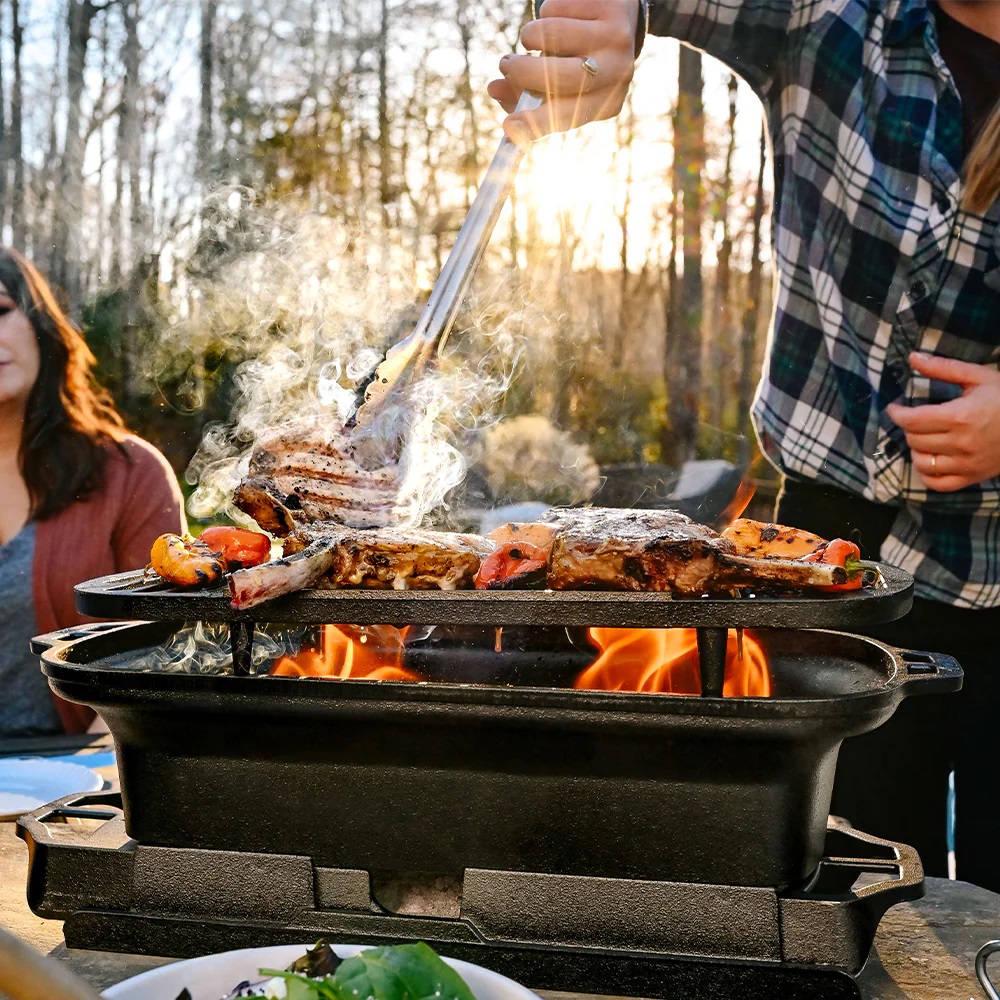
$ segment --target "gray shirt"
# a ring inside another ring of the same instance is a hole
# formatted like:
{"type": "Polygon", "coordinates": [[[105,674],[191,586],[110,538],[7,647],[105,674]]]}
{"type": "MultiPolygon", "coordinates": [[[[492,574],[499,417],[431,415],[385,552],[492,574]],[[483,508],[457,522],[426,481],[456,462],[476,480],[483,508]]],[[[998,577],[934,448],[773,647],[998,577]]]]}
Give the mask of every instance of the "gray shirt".
{"type": "Polygon", "coordinates": [[[29,522],[18,535],[0,547],[0,737],[40,735],[61,732],[63,728],[54,706],[47,682],[40,670],[38,658],[29,651],[29,641],[38,631],[34,608],[32,586],[32,568],[35,540],[35,525],[29,522]]]}

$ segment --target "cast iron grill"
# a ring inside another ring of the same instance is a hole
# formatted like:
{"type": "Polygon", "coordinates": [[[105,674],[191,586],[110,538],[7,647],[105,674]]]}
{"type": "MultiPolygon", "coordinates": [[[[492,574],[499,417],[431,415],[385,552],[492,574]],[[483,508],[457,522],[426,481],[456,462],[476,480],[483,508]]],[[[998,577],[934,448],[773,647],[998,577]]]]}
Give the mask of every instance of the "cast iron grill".
{"type": "Polygon", "coordinates": [[[958,689],[962,672],[954,660],[819,628],[853,628],[902,616],[913,601],[910,577],[888,568],[878,589],[812,597],[766,594],[730,599],[623,593],[310,591],[234,614],[225,591],[177,592],[132,572],[80,585],[77,605],[88,615],[147,619],[84,627],[36,640],[50,684],[63,697],[95,707],[110,725],[118,756],[122,798],[85,796],[22,820],[19,832],[30,843],[29,901],[39,915],[63,918],[70,946],[179,955],[317,937],[366,943],[424,939],[446,953],[493,967],[536,988],[697,1000],[858,997],[852,974],[863,964],[886,907],[922,895],[922,870],[912,849],[827,825],[836,754],[843,739],[884,723],[904,696],[958,689]],[[256,623],[434,625],[434,632],[405,649],[404,664],[437,683],[246,675],[256,623]],[[592,626],[697,628],[705,698],[572,689],[572,678],[595,656],[582,631],[592,626]],[[132,665],[189,621],[229,623],[236,672],[196,674],[136,670],[132,665]],[[771,666],[771,698],[721,698],[726,631],[751,627],[771,666]],[[446,917],[395,911],[379,889],[398,875],[450,879],[462,886],[456,912],[446,917]],[[493,649],[494,628],[503,626],[503,654],[493,649]],[[69,833],[65,822],[84,822],[90,833],[69,833]]]}
{"type": "Polygon", "coordinates": [[[734,628],[855,629],[900,618],[912,605],[913,581],[904,571],[881,566],[879,585],[861,590],[811,596],[744,591],[740,598],[722,597],[675,598],[659,593],[584,591],[458,591],[312,590],[290,595],[244,611],[232,610],[228,589],[182,591],[148,579],[140,570],[100,578],[76,586],[78,610],[93,617],[158,621],[230,622],[234,669],[237,674],[249,675],[254,626],[258,622],[371,625],[624,627],[629,628],[697,628],[703,695],[722,696],[728,630],[734,628]]]}
{"type": "MultiPolygon", "coordinates": [[[[284,854],[291,830],[298,849],[323,866],[459,875],[466,867],[768,887],[794,885],[814,873],[822,852],[837,752],[843,739],[878,727],[908,695],[953,690],[960,685],[961,669],[948,657],[894,649],[856,636],[813,630],[761,630],[754,633],[770,664],[771,698],[698,698],[549,686],[451,682],[427,683],[145,671],[129,666],[170,635],[174,622],[126,625],[54,644],[41,659],[55,693],[98,710],[115,736],[128,832],[142,844],[284,854]]],[[[489,664],[497,659],[492,646],[465,648],[464,657],[489,664]]],[[[560,663],[564,652],[536,653],[560,663]]]]}

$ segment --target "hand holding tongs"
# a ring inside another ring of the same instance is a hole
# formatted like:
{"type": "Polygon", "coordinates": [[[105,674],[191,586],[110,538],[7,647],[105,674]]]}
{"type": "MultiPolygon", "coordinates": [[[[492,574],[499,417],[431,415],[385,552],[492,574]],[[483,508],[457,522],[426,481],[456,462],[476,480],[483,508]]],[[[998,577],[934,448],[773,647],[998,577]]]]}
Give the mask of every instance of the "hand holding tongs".
{"type": "MultiPolygon", "coordinates": [[[[526,150],[505,136],[501,142],[414,330],[404,339],[389,349],[364,390],[364,398],[354,418],[356,429],[372,428],[387,400],[412,382],[442,347],[450,332],[470,283],[480,263],[504,204],[512,188],[515,174],[526,150]]],[[[534,110],[542,104],[542,98],[524,91],[515,110],[534,110]]]]}

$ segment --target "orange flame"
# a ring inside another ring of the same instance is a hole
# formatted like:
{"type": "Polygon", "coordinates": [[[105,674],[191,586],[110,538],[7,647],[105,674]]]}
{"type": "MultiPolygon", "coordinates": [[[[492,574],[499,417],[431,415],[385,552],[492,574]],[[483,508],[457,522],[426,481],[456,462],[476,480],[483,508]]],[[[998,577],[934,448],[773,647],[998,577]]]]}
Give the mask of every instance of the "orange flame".
{"type": "Polygon", "coordinates": [[[749,505],[756,492],[756,485],[743,479],[737,489],[735,496],[720,515],[714,522],[720,529],[727,526],[740,517],[749,505]]]}
{"type": "Polygon", "coordinates": [[[321,629],[319,649],[302,649],[293,657],[283,656],[272,667],[270,673],[277,676],[307,676],[354,679],[405,681],[421,681],[420,676],[403,668],[402,664],[406,631],[389,626],[370,626],[324,625],[321,629]]]}
{"type": "MultiPolygon", "coordinates": [[[[595,662],[578,676],[573,687],[579,689],[697,695],[701,693],[696,629],[639,629],[591,628],[587,635],[602,653],[595,662]]],[[[726,672],[723,691],[724,697],[769,697],[771,690],[771,682],[765,654],[757,642],[745,633],[741,658],[735,629],[728,632],[726,672]]]]}

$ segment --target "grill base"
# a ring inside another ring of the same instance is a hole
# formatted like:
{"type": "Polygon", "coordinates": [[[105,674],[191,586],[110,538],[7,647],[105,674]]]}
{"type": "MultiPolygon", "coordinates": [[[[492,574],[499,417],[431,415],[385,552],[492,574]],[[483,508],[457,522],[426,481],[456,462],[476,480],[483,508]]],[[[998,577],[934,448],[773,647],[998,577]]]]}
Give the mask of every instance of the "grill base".
{"type": "Polygon", "coordinates": [[[923,896],[923,872],[913,849],[830,824],[825,856],[808,883],[789,889],[466,869],[452,917],[389,911],[372,890],[386,875],[320,866],[303,855],[260,854],[141,845],[127,836],[116,792],[69,796],[18,820],[18,833],[30,846],[28,901],[36,915],[65,920],[66,943],[74,948],[185,957],[237,948],[326,940],[366,944],[424,940],[443,953],[492,968],[533,988],[626,996],[703,998],[860,997],[853,976],[866,962],[878,922],[889,905],[923,896]]]}

